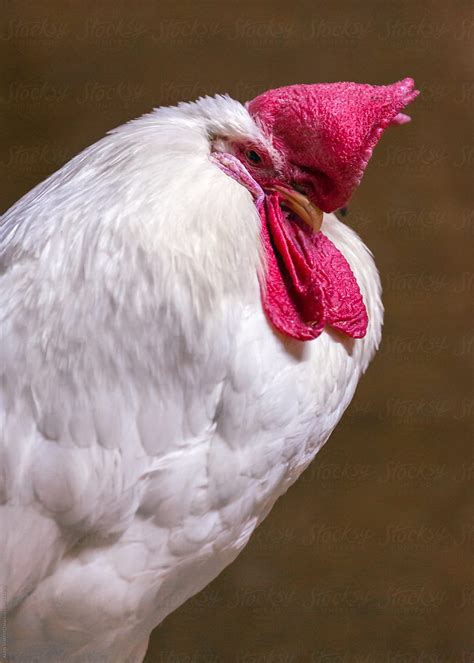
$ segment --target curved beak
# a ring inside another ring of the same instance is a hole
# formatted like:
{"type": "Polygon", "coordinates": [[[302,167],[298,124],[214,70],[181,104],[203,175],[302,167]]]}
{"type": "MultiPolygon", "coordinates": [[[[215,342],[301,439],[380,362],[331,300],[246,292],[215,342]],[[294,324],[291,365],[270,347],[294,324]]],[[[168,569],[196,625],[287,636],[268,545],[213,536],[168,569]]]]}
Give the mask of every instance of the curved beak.
{"type": "Polygon", "coordinates": [[[315,233],[320,231],[323,219],[323,212],[316,206],[303,194],[291,188],[287,188],[279,185],[274,185],[270,188],[279,192],[283,198],[286,206],[292,211],[312,229],[315,233]]]}

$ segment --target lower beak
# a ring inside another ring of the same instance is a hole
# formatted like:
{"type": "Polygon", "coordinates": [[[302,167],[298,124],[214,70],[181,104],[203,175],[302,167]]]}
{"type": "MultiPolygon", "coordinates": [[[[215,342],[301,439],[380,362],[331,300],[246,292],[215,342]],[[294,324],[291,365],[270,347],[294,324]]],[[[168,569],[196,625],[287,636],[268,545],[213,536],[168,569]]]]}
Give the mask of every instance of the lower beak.
{"type": "Polygon", "coordinates": [[[323,212],[317,207],[303,194],[293,189],[284,187],[279,185],[273,185],[272,189],[278,191],[284,199],[285,205],[316,232],[320,231],[323,219],[323,212]]]}

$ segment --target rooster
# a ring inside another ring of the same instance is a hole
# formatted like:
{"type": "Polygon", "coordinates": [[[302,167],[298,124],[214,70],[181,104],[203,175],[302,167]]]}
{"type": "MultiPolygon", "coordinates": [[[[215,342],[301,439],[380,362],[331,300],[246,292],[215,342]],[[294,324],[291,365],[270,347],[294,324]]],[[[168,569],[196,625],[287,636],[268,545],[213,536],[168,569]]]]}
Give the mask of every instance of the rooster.
{"type": "Polygon", "coordinates": [[[418,95],[410,78],[385,87],[348,83],[297,85],[267,91],[244,105],[223,94],[155,111],[119,127],[67,163],[8,210],[0,226],[0,447],[1,581],[6,614],[4,653],[16,661],[133,663],[143,660],[151,630],[184,601],[204,587],[233,561],[277,500],[306,468],[338,423],[380,342],[383,312],[378,274],[370,253],[358,236],[331,213],[345,204],[359,183],[374,146],[387,126],[410,120],[400,111],[418,95]]]}

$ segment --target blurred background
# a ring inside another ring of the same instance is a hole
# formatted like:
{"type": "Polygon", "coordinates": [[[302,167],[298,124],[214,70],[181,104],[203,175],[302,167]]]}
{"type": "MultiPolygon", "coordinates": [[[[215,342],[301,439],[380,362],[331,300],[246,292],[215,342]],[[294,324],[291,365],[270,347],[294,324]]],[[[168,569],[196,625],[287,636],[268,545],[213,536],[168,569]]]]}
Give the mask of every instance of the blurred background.
{"type": "Polygon", "coordinates": [[[239,558],[211,585],[172,615],[153,634],[146,663],[295,663],[414,663],[471,662],[474,658],[473,621],[474,604],[472,484],[474,465],[471,453],[473,335],[471,331],[473,275],[469,252],[474,226],[471,179],[474,154],[471,119],[474,103],[473,60],[474,15],[472,2],[374,0],[217,2],[117,1],[26,0],[3,4],[0,38],[2,138],[0,160],[0,211],[108,130],[152,108],[223,91],[244,102],[267,88],[288,84],[343,80],[384,84],[412,75],[422,95],[408,109],[414,122],[384,135],[346,218],[373,251],[383,280],[386,320],[383,344],[341,424],[305,474],[279,502],[239,558]]]}

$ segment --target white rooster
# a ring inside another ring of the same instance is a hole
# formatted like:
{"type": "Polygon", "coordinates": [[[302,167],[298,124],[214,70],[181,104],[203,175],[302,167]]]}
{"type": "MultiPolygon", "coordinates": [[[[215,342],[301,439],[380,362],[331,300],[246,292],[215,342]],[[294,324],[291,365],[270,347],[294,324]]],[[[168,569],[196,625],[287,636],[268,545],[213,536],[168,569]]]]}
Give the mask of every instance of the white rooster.
{"type": "Polygon", "coordinates": [[[347,83],[290,86],[267,92],[244,105],[224,95],[158,109],[115,130],[76,157],[15,204],[4,216],[0,227],[0,427],[1,598],[6,616],[1,644],[8,661],[135,663],[144,659],[150,632],[164,617],[211,581],[235,558],[281,494],[298,478],[337,425],[380,341],[382,318],[379,278],[370,253],[355,233],[329,212],[343,205],[359,182],[373,148],[386,126],[410,119],[399,111],[418,94],[411,79],[380,87],[347,83]]]}

